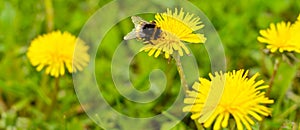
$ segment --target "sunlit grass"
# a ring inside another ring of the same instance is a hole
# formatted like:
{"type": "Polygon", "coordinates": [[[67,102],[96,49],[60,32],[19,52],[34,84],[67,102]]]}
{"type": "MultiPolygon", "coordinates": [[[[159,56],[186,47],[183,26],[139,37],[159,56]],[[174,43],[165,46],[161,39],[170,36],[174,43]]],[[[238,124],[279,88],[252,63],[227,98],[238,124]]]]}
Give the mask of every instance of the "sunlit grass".
{"type": "MultiPolygon", "coordinates": [[[[40,73],[31,65],[26,53],[32,40],[38,36],[46,33],[50,30],[58,30],[67,31],[76,36],[91,15],[110,0],[88,0],[84,1],[76,0],[72,1],[52,0],[52,5],[43,1],[7,0],[0,2],[0,66],[1,70],[0,79],[0,129],[78,129],[102,129],[87,116],[78,101],[73,86],[72,75],[67,73],[60,79],[58,92],[54,95],[55,78],[46,75],[43,69],[40,73]],[[53,95],[58,99],[55,108],[51,107],[53,95]]],[[[274,100],[274,104],[268,105],[272,110],[271,116],[266,117],[262,122],[255,122],[253,129],[299,129],[300,113],[299,109],[300,103],[300,89],[299,62],[295,62],[300,54],[291,54],[279,55],[281,62],[277,69],[274,64],[278,55],[266,55],[264,51],[265,47],[256,40],[259,35],[259,30],[268,28],[270,24],[282,21],[295,21],[299,15],[300,1],[296,0],[285,1],[279,0],[269,1],[253,0],[247,3],[241,0],[231,1],[227,0],[223,1],[216,0],[204,1],[192,0],[190,1],[203,11],[211,21],[217,30],[223,43],[226,55],[227,70],[249,69],[249,75],[252,76],[258,72],[262,75],[257,80],[264,80],[267,85],[272,80],[272,89],[269,95],[270,99],[274,100]],[[273,76],[274,68],[276,68],[277,74],[273,76]]],[[[167,84],[166,91],[157,101],[150,104],[134,107],[133,103],[124,99],[115,89],[110,79],[111,59],[113,53],[122,39],[132,28],[132,23],[128,19],[113,27],[102,42],[101,47],[104,51],[99,51],[95,60],[96,65],[95,72],[97,79],[105,79],[98,83],[99,87],[103,87],[103,95],[116,110],[135,117],[148,117],[154,115],[167,108],[177,96],[180,84],[180,78],[172,60],[169,65],[165,59],[149,58],[145,53],[135,57],[130,67],[133,83],[139,90],[147,90],[148,78],[148,74],[152,69],[161,67],[167,74],[167,84]],[[139,108],[144,110],[138,113],[139,108]]],[[[207,78],[210,71],[209,59],[203,46],[198,46],[189,45],[198,62],[200,76],[207,78]]],[[[188,116],[173,129],[193,129],[197,128],[195,123],[188,116]]],[[[117,119],[112,118],[109,125],[125,128],[117,119]]],[[[117,11],[122,12],[122,8],[116,8],[117,11]]],[[[109,117],[111,113],[105,113],[109,117]]]]}

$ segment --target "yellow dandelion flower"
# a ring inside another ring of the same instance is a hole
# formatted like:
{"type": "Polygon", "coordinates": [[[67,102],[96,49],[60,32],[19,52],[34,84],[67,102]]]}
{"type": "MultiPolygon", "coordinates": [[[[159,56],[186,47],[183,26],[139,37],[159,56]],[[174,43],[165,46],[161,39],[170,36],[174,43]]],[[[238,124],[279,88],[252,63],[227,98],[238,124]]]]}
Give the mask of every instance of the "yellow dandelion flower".
{"type": "Polygon", "coordinates": [[[237,129],[241,130],[245,127],[248,129],[252,129],[251,126],[255,124],[254,119],[261,121],[263,116],[267,116],[271,114],[271,110],[263,105],[271,104],[275,101],[269,99],[265,96],[265,92],[261,92],[260,90],[270,87],[267,85],[261,85],[265,82],[263,80],[255,81],[259,74],[257,73],[252,77],[250,79],[246,77],[248,73],[247,70],[244,74],[244,70],[239,70],[235,71],[223,74],[224,73],[216,73],[214,77],[211,73],[210,76],[211,81],[204,78],[199,78],[200,83],[196,82],[194,83],[192,91],[187,91],[187,96],[184,101],[185,104],[187,104],[183,109],[184,112],[192,112],[191,118],[198,121],[200,123],[204,123],[204,127],[208,128],[214,123],[213,129],[219,129],[227,127],[229,118],[233,117],[237,125],[237,129]],[[204,108],[204,104],[209,101],[206,100],[209,93],[215,93],[209,90],[214,90],[223,89],[219,87],[224,87],[223,93],[219,102],[216,106],[207,106],[210,108],[215,108],[213,112],[206,121],[199,121],[199,120],[202,115],[200,115],[201,111],[206,108],[204,108]],[[217,80],[221,82],[225,85],[216,85],[211,83],[217,80]],[[215,87],[217,89],[210,89],[215,87]]]}
{"type": "Polygon", "coordinates": [[[273,23],[270,24],[270,28],[265,30],[260,30],[261,37],[260,35],[257,39],[259,42],[268,44],[266,47],[273,53],[279,50],[280,54],[281,53],[285,51],[290,52],[296,51],[294,52],[300,53],[300,42],[299,38],[300,34],[300,16],[299,14],[298,21],[293,24],[292,24],[289,22],[281,22],[276,24],[276,25],[273,23]]]}
{"type": "Polygon", "coordinates": [[[299,32],[300,30],[300,15],[299,13],[297,20],[293,25],[293,28],[298,30],[299,32]]]}
{"type": "Polygon", "coordinates": [[[199,17],[194,17],[194,15],[189,13],[184,13],[182,8],[179,12],[176,7],[174,12],[173,14],[171,10],[167,9],[167,12],[163,13],[156,14],[155,16],[155,20],[154,20],[157,27],[162,31],[158,39],[151,40],[151,44],[146,44],[142,49],[141,47],[141,51],[149,52],[148,55],[151,56],[154,54],[154,57],[158,57],[163,51],[165,53],[165,57],[168,58],[174,51],[178,51],[178,52],[181,57],[184,53],[189,54],[190,54],[189,50],[183,42],[183,41],[191,43],[203,43],[207,40],[206,39],[203,34],[195,33],[197,31],[203,28],[204,26],[201,21],[199,17]]]}
{"type": "Polygon", "coordinates": [[[83,67],[87,66],[90,58],[87,52],[89,48],[83,41],[67,32],[54,31],[50,33],[39,36],[32,41],[30,46],[27,52],[27,56],[29,59],[31,64],[36,67],[37,71],[41,71],[44,67],[46,68],[45,73],[55,77],[61,76],[65,74],[65,66],[70,73],[83,70],[83,67]],[[76,50],[75,49],[76,46],[76,50]]]}
{"type": "MultiPolygon", "coordinates": [[[[291,32],[291,36],[292,34],[291,38],[290,43],[294,45],[295,46],[297,46],[297,48],[300,48],[300,37],[299,39],[300,35],[300,15],[299,15],[296,22],[292,25],[291,32]]],[[[299,51],[300,49],[296,51],[298,52],[299,53],[300,53],[299,51]]]]}
{"type": "Polygon", "coordinates": [[[284,22],[280,22],[282,23],[277,23],[276,25],[273,23],[271,23],[270,28],[266,30],[262,30],[261,29],[260,34],[263,35],[258,37],[258,41],[262,43],[266,43],[269,45],[265,46],[272,52],[276,52],[278,49],[282,54],[282,52],[287,51],[289,52],[294,51],[300,51],[298,47],[292,44],[290,44],[291,34],[291,24],[290,22],[286,23],[284,22]]]}

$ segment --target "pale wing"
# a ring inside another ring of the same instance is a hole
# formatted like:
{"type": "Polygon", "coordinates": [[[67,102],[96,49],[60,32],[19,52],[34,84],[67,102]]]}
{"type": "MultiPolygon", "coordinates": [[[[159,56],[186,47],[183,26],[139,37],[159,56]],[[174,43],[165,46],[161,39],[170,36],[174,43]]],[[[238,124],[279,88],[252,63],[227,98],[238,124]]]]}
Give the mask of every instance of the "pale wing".
{"type": "MultiPolygon", "coordinates": [[[[128,40],[138,38],[135,36],[137,36],[136,32],[137,33],[136,29],[139,29],[137,30],[141,29],[141,24],[144,23],[150,23],[144,20],[140,17],[136,16],[132,16],[131,18],[133,23],[134,23],[135,28],[124,37],[124,40],[128,40]]],[[[145,34],[141,33],[137,34],[141,37],[145,37],[145,34]]]]}
{"type": "Polygon", "coordinates": [[[138,25],[139,27],[141,23],[150,23],[144,20],[140,17],[136,16],[133,16],[131,18],[133,23],[134,23],[136,29],[138,25]]]}
{"type": "Polygon", "coordinates": [[[130,32],[125,36],[124,35],[124,40],[128,40],[137,38],[136,35],[136,30],[134,29],[130,32]]]}

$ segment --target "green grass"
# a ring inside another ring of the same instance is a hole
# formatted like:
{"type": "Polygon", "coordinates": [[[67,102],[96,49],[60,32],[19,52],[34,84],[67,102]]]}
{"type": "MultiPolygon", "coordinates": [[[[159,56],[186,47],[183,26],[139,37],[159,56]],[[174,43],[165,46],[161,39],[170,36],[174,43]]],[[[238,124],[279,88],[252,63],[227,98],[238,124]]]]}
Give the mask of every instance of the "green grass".
{"type": "MultiPolygon", "coordinates": [[[[44,0],[1,0],[0,5],[0,117],[0,129],[66,129],[70,130],[83,129],[102,129],[89,118],[81,107],[75,93],[71,74],[67,74],[60,79],[60,86],[57,97],[57,104],[55,108],[51,108],[55,79],[44,74],[44,71],[38,72],[29,62],[26,53],[32,39],[47,32],[47,15],[44,0]]],[[[228,71],[240,69],[250,69],[250,76],[256,72],[261,74],[260,78],[268,83],[273,71],[274,57],[263,54],[264,45],[257,42],[256,38],[259,34],[259,30],[268,28],[270,23],[285,21],[295,21],[300,11],[300,0],[254,0],[250,1],[236,0],[211,0],[207,1],[201,0],[189,0],[196,6],[204,12],[217,30],[222,41],[226,57],[228,71]]],[[[137,55],[132,62],[130,68],[131,83],[139,90],[147,90],[149,86],[148,75],[154,69],[161,69],[166,75],[166,90],[156,101],[146,104],[139,104],[126,99],[115,89],[111,77],[111,57],[122,38],[133,28],[131,20],[127,19],[120,22],[109,31],[100,45],[95,62],[95,73],[99,87],[103,90],[102,94],[110,105],[119,112],[133,117],[150,117],[157,114],[166,109],[172,104],[176,97],[180,88],[180,80],[174,62],[169,62],[162,58],[153,58],[144,53],[137,55]]],[[[273,109],[272,116],[266,118],[262,124],[264,129],[300,129],[300,88],[299,63],[292,65],[282,62],[275,77],[273,89],[269,98],[276,100],[274,104],[269,106],[273,109]]],[[[62,0],[53,0],[54,22],[53,30],[69,31],[74,35],[78,35],[87,20],[100,8],[110,1],[106,0],[74,0],[70,1],[62,0]]],[[[199,69],[199,76],[208,77],[210,66],[208,55],[203,45],[190,45],[191,49],[196,57],[199,69]]],[[[195,129],[196,125],[186,116],[173,130],[195,129]]],[[[133,122],[129,124],[122,124],[122,120],[111,118],[106,125],[125,129],[132,125],[143,128],[143,125],[139,126],[133,122]]],[[[151,15],[145,15],[145,19],[152,19],[151,15]]],[[[133,50],[135,46],[128,45],[128,49],[133,50]]],[[[259,122],[252,129],[259,129],[259,122]]],[[[161,127],[168,128],[168,122],[161,127]]],[[[172,5],[170,1],[163,4],[172,5]]],[[[104,113],[109,117],[111,113],[104,113]]],[[[122,12],[122,7],[117,9],[122,12]]]]}

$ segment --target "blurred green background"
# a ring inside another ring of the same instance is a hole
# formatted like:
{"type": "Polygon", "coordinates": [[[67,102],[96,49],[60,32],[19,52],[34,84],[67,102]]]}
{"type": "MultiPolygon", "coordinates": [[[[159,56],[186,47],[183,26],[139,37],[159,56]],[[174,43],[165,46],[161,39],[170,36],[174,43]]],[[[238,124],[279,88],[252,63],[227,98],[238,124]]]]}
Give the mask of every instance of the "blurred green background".
{"type": "MultiPolygon", "coordinates": [[[[52,28],[48,26],[46,9],[48,0],[0,0],[0,7],[0,111],[1,115],[0,120],[0,129],[79,129],[102,129],[91,120],[86,115],[78,102],[74,91],[71,74],[61,77],[60,88],[57,96],[58,104],[55,108],[51,108],[53,92],[54,78],[48,76],[41,72],[37,72],[33,66],[29,62],[25,54],[30,44],[31,40],[40,35],[46,33],[52,28]]],[[[295,21],[300,12],[300,0],[253,0],[249,1],[237,0],[191,0],[189,1],[203,11],[210,20],[218,32],[223,43],[226,55],[227,66],[227,70],[250,69],[250,75],[256,72],[262,73],[260,79],[265,80],[267,85],[273,70],[273,58],[264,54],[263,51],[264,45],[257,42],[256,38],[259,34],[259,30],[268,28],[270,23],[284,21],[295,21]]],[[[110,82],[111,76],[106,74],[110,74],[110,66],[112,55],[117,46],[124,36],[131,30],[133,26],[129,18],[124,22],[118,24],[109,31],[103,42],[109,44],[103,44],[101,54],[95,59],[97,79],[108,82],[98,82],[99,86],[103,88],[103,95],[112,106],[118,111],[134,117],[147,117],[152,116],[167,108],[174,100],[179,90],[180,82],[176,67],[173,63],[168,64],[166,60],[161,57],[157,59],[150,57],[145,53],[136,56],[131,66],[131,79],[136,88],[140,90],[147,90],[148,76],[152,69],[159,68],[165,72],[167,77],[167,89],[159,99],[146,105],[137,105],[121,96],[110,82]]],[[[282,62],[279,68],[271,94],[271,98],[275,100],[275,104],[271,106],[273,110],[272,116],[267,118],[263,123],[265,129],[291,129],[298,125],[299,129],[300,111],[300,85],[299,64],[291,65],[282,62]]],[[[67,31],[77,36],[85,23],[96,11],[111,0],[52,0],[53,13],[53,30],[67,31]]],[[[207,53],[203,45],[190,45],[195,56],[200,69],[199,72],[200,76],[207,77],[210,70],[210,65],[207,53]]],[[[172,129],[195,129],[195,124],[187,117],[172,129]]],[[[111,127],[116,126],[122,130],[133,124],[121,124],[116,120],[109,121],[111,127]]],[[[259,124],[254,125],[254,129],[259,129],[259,124]]],[[[171,0],[164,4],[172,4],[171,0]]],[[[162,129],[169,124],[163,124],[162,129]]],[[[161,1],[155,0],[158,4],[161,1]]]]}

